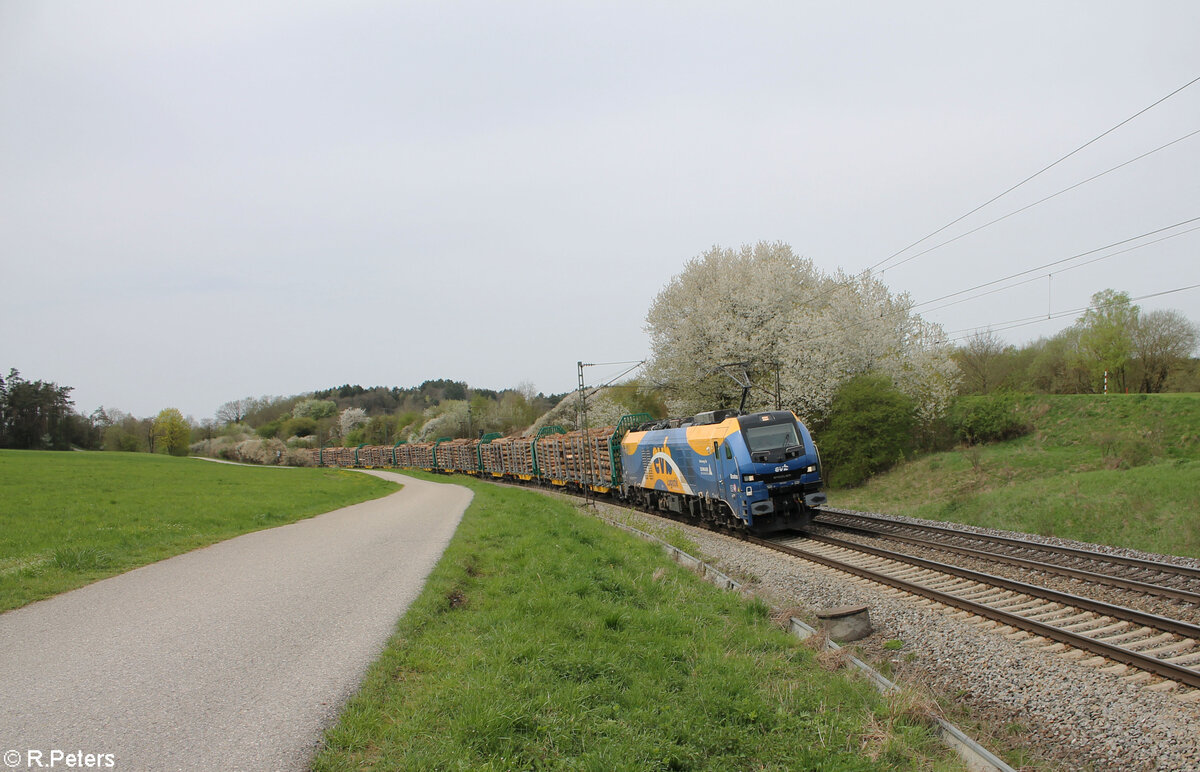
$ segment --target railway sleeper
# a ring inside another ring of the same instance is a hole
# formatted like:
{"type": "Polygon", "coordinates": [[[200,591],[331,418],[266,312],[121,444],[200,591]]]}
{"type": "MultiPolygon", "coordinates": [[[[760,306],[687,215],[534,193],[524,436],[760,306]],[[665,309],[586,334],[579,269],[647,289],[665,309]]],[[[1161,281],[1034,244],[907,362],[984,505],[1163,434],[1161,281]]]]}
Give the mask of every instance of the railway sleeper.
{"type": "Polygon", "coordinates": [[[1195,645],[1195,641],[1188,639],[1182,639],[1160,646],[1154,648],[1141,651],[1140,653],[1162,659],[1165,659],[1164,655],[1169,653],[1175,656],[1183,655],[1192,651],[1195,645]]]}
{"type": "Polygon", "coordinates": [[[1082,623],[1065,627],[1061,629],[1073,632],[1079,632],[1093,638],[1097,638],[1104,635],[1125,631],[1130,627],[1131,623],[1124,621],[1115,621],[1110,617],[1101,617],[1093,621],[1105,625],[1098,628],[1088,628],[1089,623],[1082,623]]]}
{"type": "Polygon", "coordinates": [[[1090,612],[1082,612],[1078,609],[1071,607],[1064,607],[1042,617],[1037,621],[1059,627],[1061,623],[1080,620],[1090,616],[1090,612]]]}
{"type": "Polygon", "coordinates": [[[1055,627],[1065,630],[1070,626],[1090,622],[1095,619],[1094,612],[1082,611],[1067,617],[1055,620],[1055,627]]]}
{"type": "Polygon", "coordinates": [[[1129,684],[1138,685],[1151,681],[1155,677],[1151,674],[1143,671],[1137,671],[1134,674],[1122,677],[1122,681],[1129,684]]]}
{"type": "Polygon", "coordinates": [[[1165,680],[1145,687],[1147,691],[1162,693],[1166,693],[1174,691],[1179,688],[1180,684],[1177,682],[1169,680],[1165,680]]]}
{"type": "Polygon", "coordinates": [[[1149,653],[1144,650],[1151,648],[1170,642],[1173,646],[1179,644],[1180,640],[1177,636],[1171,633],[1161,633],[1159,635],[1125,644],[1124,648],[1141,653],[1149,653]]]}
{"type": "Polygon", "coordinates": [[[996,608],[1010,613],[1019,614],[1026,610],[1038,607],[1046,602],[1043,600],[1023,595],[1019,595],[1014,599],[1015,603],[1005,604],[997,604],[996,608]]]}
{"type": "Polygon", "coordinates": [[[922,584],[928,588],[941,591],[945,591],[949,588],[964,588],[970,585],[964,584],[961,580],[955,579],[936,578],[937,574],[931,576],[926,572],[903,572],[903,574],[899,573],[894,576],[904,576],[905,578],[918,577],[922,580],[922,584]]]}
{"type": "Polygon", "coordinates": [[[1200,665],[1200,650],[1166,658],[1165,661],[1178,665],[1189,667],[1193,665],[1200,665]]]}
{"type": "Polygon", "coordinates": [[[1156,632],[1152,628],[1146,627],[1142,627],[1119,635],[1106,637],[1102,638],[1103,642],[1116,645],[1123,644],[1128,641],[1134,641],[1148,636],[1156,632]]]}
{"type": "Polygon", "coordinates": [[[1059,658],[1065,661],[1078,662],[1089,656],[1090,653],[1084,650],[1075,648],[1071,648],[1060,655],[1059,658]]]}
{"type": "Polygon", "coordinates": [[[1011,591],[982,586],[979,590],[972,591],[959,596],[965,600],[970,600],[987,602],[990,606],[999,601],[1004,600],[1011,595],[1011,591]]]}
{"type": "Polygon", "coordinates": [[[1035,609],[1030,609],[1031,613],[1022,613],[1021,616],[1032,621],[1040,621],[1061,611],[1064,607],[1059,603],[1049,602],[1045,608],[1035,609]]]}

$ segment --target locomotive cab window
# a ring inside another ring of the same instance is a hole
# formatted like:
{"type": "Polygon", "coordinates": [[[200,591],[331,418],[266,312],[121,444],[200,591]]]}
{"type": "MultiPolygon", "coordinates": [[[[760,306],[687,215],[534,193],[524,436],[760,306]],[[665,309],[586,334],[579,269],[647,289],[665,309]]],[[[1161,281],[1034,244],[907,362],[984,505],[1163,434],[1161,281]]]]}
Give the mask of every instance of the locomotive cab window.
{"type": "Polygon", "coordinates": [[[727,442],[724,447],[725,459],[732,459],[733,457],[730,445],[727,442]]]}
{"type": "Polygon", "coordinates": [[[759,462],[776,463],[798,457],[803,454],[803,447],[800,443],[794,422],[744,427],[744,433],[752,461],[759,462]]]}
{"type": "Polygon", "coordinates": [[[778,450],[797,445],[799,444],[795,426],[789,423],[783,423],[747,428],[745,434],[750,452],[778,450]]]}

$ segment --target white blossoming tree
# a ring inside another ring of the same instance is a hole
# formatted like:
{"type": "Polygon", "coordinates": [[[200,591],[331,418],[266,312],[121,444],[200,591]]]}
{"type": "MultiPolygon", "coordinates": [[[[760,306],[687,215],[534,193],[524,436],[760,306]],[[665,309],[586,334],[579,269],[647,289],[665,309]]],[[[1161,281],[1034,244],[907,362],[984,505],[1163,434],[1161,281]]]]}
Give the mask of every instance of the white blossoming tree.
{"type": "Polygon", "coordinates": [[[349,407],[340,412],[338,419],[338,427],[341,438],[348,436],[353,429],[360,425],[367,423],[368,419],[365,409],[354,407],[349,407]]]}
{"type": "Polygon", "coordinates": [[[928,419],[944,413],[960,377],[942,330],[913,313],[908,295],[894,295],[878,280],[868,276],[826,275],[784,243],[760,243],[735,249],[714,247],[689,262],[655,298],[646,318],[652,349],[648,377],[667,391],[673,414],[684,414],[739,404],[740,388],[720,365],[749,361],[756,387],[746,407],[756,409],[774,407],[774,375],[777,368],[782,403],[808,419],[825,414],[839,385],[857,375],[873,371],[889,376],[898,389],[917,401],[920,418],[928,419]]]}

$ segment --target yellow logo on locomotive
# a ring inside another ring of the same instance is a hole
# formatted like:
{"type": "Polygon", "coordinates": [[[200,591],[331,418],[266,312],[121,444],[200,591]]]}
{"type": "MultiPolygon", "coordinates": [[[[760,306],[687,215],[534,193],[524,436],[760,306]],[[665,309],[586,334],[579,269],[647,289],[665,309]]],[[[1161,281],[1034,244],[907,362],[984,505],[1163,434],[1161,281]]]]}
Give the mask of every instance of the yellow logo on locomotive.
{"type": "Polygon", "coordinates": [[[662,447],[652,447],[653,454],[646,468],[641,485],[646,488],[653,489],[664,489],[671,492],[692,495],[692,490],[672,456],[665,442],[662,447]]]}

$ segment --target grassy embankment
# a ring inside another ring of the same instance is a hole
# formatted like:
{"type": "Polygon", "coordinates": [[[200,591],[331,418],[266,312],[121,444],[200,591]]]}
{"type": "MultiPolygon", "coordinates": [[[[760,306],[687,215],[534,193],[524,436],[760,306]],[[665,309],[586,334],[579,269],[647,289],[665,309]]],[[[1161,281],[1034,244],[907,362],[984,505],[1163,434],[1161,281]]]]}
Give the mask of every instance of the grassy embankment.
{"type": "Polygon", "coordinates": [[[393,492],[397,485],[367,475],[327,469],[252,468],[148,454],[0,451],[0,611],[12,609],[152,562],[245,533],[287,523],[393,492]]]}
{"type": "Polygon", "coordinates": [[[813,651],[770,623],[766,606],[719,590],[669,561],[659,549],[580,513],[570,504],[534,493],[469,481],[476,495],[447,551],[336,726],[330,729],[313,768],[318,772],[358,769],[591,769],[958,769],[912,708],[912,700],[887,701],[862,679],[822,670],[813,651]]]}
{"type": "Polygon", "coordinates": [[[831,506],[871,510],[1056,536],[1168,554],[1200,556],[1200,394],[1164,394],[1160,395],[1066,395],[1021,397],[1020,408],[1033,425],[1033,433],[1011,441],[924,456],[900,465],[859,488],[832,491],[831,506]]]}

